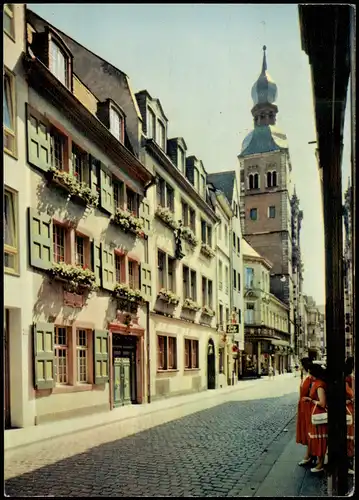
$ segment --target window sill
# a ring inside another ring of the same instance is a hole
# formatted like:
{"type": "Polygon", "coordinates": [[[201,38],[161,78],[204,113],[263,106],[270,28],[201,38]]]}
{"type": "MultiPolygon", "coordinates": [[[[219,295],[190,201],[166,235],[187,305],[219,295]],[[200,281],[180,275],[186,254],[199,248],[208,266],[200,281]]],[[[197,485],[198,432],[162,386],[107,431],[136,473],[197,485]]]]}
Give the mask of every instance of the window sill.
{"type": "Polygon", "coordinates": [[[4,268],[4,273],[15,277],[20,277],[20,273],[19,272],[12,269],[6,268],[4,268]]]}
{"type": "Polygon", "coordinates": [[[9,156],[15,159],[16,160],[18,160],[18,157],[16,152],[14,151],[8,150],[8,149],[4,147],[3,149],[4,153],[5,153],[9,156]]]}
{"type": "Polygon", "coordinates": [[[168,370],[164,369],[162,370],[158,369],[157,372],[158,373],[175,373],[180,371],[177,369],[166,369],[168,370]]]}
{"type": "Polygon", "coordinates": [[[75,393],[78,392],[90,391],[94,389],[94,385],[92,384],[80,384],[78,385],[61,385],[57,386],[53,389],[52,394],[75,393]]]}
{"type": "Polygon", "coordinates": [[[196,372],[200,371],[200,368],[186,368],[185,367],[184,372],[196,372]]]}

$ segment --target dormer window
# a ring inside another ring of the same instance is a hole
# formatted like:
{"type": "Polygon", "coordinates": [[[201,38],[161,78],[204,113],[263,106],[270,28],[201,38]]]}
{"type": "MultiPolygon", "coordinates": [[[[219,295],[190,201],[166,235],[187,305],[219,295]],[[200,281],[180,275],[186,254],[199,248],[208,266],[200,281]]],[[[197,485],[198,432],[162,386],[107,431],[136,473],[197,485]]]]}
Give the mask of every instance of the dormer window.
{"type": "Polygon", "coordinates": [[[117,110],[115,110],[111,105],[110,110],[110,131],[116,138],[118,140],[123,143],[123,118],[117,110]]]}
{"type": "Polygon", "coordinates": [[[65,53],[55,41],[52,37],[50,41],[49,54],[49,68],[50,70],[62,84],[68,87],[69,79],[69,74],[68,67],[69,63],[67,55],[65,53]]]}
{"type": "Polygon", "coordinates": [[[156,137],[156,141],[163,151],[165,151],[165,127],[160,120],[158,120],[157,125],[158,125],[157,130],[158,133],[156,137]]]}
{"type": "Polygon", "coordinates": [[[178,147],[178,167],[181,172],[185,174],[185,154],[182,148],[180,147],[178,147]]]}
{"type": "Polygon", "coordinates": [[[150,139],[155,139],[156,126],[155,115],[151,109],[149,108],[148,107],[147,120],[147,138],[150,139]]]}
{"type": "Polygon", "coordinates": [[[194,170],[194,186],[197,191],[199,190],[199,173],[197,169],[195,167],[194,170]]]}

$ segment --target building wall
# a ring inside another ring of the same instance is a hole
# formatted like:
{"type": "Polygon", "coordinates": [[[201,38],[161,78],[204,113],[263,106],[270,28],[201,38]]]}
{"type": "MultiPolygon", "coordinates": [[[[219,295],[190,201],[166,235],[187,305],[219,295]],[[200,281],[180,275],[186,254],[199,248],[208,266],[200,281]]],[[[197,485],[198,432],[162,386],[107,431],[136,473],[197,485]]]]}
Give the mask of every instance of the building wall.
{"type": "Polygon", "coordinates": [[[28,89],[22,64],[22,56],[25,46],[25,13],[24,4],[12,4],[14,11],[15,39],[11,38],[3,31],[4,51],[4,66],[13,73],[15,79],[16,147],[16,152],[14,156],[4,153],[4,186],[14,192],[17,204],[15,208],[17,227],[18,273],[12,274],[4,273],[4,306],[9,309],[9,345],[10,413],[11,425],[16,428],[31,424],[34,402],[31,398],[31,374],[27,368],[29,364],[29,351],[32,345],[29,327],[32,316],[32,307],[31,298],[24,299],[24,290],[31,290],[32,284],[32,274],[27,267],[28,258],[27,245],[27,207],[30,202],[30,173],[26,167],[26,150],[25,146],[26,128],[26,109],[25,104],[28,99],[28,89]],[[19,370],[19,366],[26,368],[19,370]]]}
{"type": "Polygon", "coordinates": [[[232,248],[232,271],[235,270],[237,274],[237,289],[233,288],[232,301],[232,305],[236,310],[241,312],[238,314],[240,321],[240,332],[237,338],[239,350],[244,350],[244,303],[243,299],[244,287],[243,261],[242,244],[242,234],[239,209],[240,205],[239,189],[238,188],[239,184],[236,177],[233,190],[232,210],[236,210],[234,203],[238,207],[237,214],[235,213],[231,220],[232,226],[232,233],[233,231],[238,239],[239,237],[240,244],[239,253],[237,246],[235,250],[233,245],[233,241],[229,241],[232,248]],[[240,278],[238,284],[238,273],[240,278]]]}

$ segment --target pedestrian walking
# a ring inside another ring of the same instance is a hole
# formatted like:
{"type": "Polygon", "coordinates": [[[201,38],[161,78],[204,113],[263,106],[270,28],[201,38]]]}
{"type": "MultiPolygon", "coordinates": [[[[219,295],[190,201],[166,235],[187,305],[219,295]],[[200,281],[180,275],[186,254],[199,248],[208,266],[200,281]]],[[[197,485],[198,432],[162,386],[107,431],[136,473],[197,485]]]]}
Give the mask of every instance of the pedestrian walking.
{"type": "Polygon", "coordinates": [[[323,471],[324,461],[327,449],[328,425],[327,403],[326,392],[327,388],[326,381],[326,370],[317,364],[311,364],[310,373],[312,377],[312,385],[310,390],[309,397],[304,399],[311,401],[311,420],[309,424],[308,437],[308,445],[309,455],[318,457],[317,465],[311,469],[311,473],[318,473],[323,471]]]}
{"type": "MultiPolygon", "coordinates": [[[[308,435],[310,419],[311,419],[311,404],[309,400],[309,396],[313,379],[310,373],[311,365],[310,358],[306,357],[301,359],[302,375],[304,371],[307,375],[301,379],[297,412],[296,441],[297,443],[307,447],[305,457],[297,464],[301,466],[311,463],[312,459],[308,449],[309,440],[308,435]]],[[[296,371],[298,371],[298,365],[296,365],[296,371]]]]}
{"type": "Polygon", "coordinates": [[[268,377],[271,381],[273,379],[274,375],[274,370],[272,365],[270,365],[268,371],[268,377]]]}
{"type": "Polygon", "coordinates": [[[353,466],[354,448],[354,391],[353,376],[352,376],[354,365],[354,358],[347,358],[345,367],[346,383],[346,388],[347,422],[347,446],[348,466],[348,470],[349,474],[354,474],[353,466]]]}

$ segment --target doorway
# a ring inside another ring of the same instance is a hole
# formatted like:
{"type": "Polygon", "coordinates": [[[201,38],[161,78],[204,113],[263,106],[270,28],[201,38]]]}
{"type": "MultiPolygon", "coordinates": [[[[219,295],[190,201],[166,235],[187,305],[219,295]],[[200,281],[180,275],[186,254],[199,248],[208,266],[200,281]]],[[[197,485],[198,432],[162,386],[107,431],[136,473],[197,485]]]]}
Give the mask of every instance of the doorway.
{"type": "Polygon", "coordinates": [[[208,343],[207,360],[207,386],[209,390],[215,389],[215,352],[214,343],[212,339],[210,339],[208,343]]]}
{"type": "Polygon", "coordinates": [[[9,363],[10,359],[9,352],[9,325],[10,313],[9,309],[5,309],[4,335],[3,339],[4,343],[4,417],[5,429],[9,429],[11,426],[10,399],[10,376],[9,363]]]}
{"type": "Polygon", "coordinates": [[[113,334],[112,343],[113,377],[113,402],[115,408],[133,403],[137,403],[137,393],[136,384],[137,380],[136,371],[136,337],[117,334],[113,334]]]}

